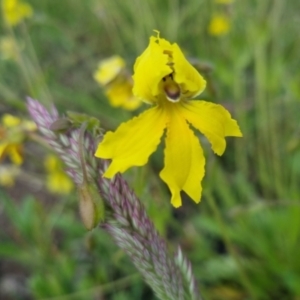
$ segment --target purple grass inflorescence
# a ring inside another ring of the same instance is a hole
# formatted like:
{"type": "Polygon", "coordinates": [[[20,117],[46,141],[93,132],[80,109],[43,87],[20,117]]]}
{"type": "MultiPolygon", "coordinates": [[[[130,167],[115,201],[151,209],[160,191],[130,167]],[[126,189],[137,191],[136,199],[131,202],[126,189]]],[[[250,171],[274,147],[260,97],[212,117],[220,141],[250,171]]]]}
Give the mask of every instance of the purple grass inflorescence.
{"type": "Polygon", "coordinates": [[[61,119],[54,105],[49,111],[37,101],[28,97],[27,102],[28,110],[32,118],[36,123],[40,132],[51,148],[59,155],[66,165],[66,171],[78,187],[82,186],[85,180],[94,185],[104,204],[105,215],[104,219],[98,222],[100,227],[110,234],[116,243],[130,258],[145,280],[153,290],[158,298],[165,300],[201,300],[192,271],[191,263],[184,256],[179,246],[174,255],[170,254],[165,241],[159,235],[152,222],[149,218],[144,207],[133,191],[129,188],[127,183],[119,173],[112,180],[102,177],[110,161],[96,159],[94,155],[97,143],[96,139],[90,131],[86,130],[82,135],[80,129],[71,127],[63,131],[52,130],[51,125],[61,119]]]}

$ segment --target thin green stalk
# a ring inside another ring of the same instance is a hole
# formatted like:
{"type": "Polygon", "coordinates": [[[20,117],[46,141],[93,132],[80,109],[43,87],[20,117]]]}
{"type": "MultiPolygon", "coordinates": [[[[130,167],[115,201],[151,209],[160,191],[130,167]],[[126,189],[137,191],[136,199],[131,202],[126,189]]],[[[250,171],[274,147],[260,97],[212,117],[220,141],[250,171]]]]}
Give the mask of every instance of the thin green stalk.
{"type": "Polygon", "coordinates": [[[133,281],[137,280],[141,276],[137,273],[134,274],[126,277],[95,287],[85,290],[67,294],[62,296],[57,296],[45,298],[42,299],[45,300],[67,300],[78,299],[78,297],[96,296],[100,294],[106,294],[108,293],[117,291],[130,285],[133,281]]]}
{"type": "Polygon", "coordinates": [[[35,96],[33,84],[32,85],[31,79],[28,72],[28,69],[24,60],[21,54],[17,39],[16,38],[13,28],[10,26],[8,26],[9,33],[12,38],[14,41],[15,45],[17,45],[16,50],[17,56],[17,60],[19,65],[24,79],[26,83],[28,89],[30,93],[34,96],[35,96]]]}
{"type": "Polygon", "coordinates": [[[222,237],[223,237],[226,248],[235,261],[237,265],[241,277],[241,281],[244,286],[249,293],[251,297],[252,300],[258,299],[257,298],[254,291],[254,290],[250,281],[245,271],[244,270],[242,263],[236,251],[234,246],[231,241],[227,230],[227,227],[217,206],[213,196],[212,196],[210,192],[206,192],[205,195],[208,201],[209,206],[213,213],[214,217],[218,223],[221,231],[222,237]]]}
{"type": "MultiPolygon", "coordinates": [[[[269,128],[270,134],[270,146],[272,161],[272,166],[274,174],[274,186],[279,197],[286,197],[285,187],[288,183],[287,174],[291,173],[286,168],[285,160],[283,159],[282,146],[282,141],[279,140],[280,136],[278,133],[278,116],[277,112],[279,112],[277,107],[274,109],[269,109],[270,113],[269,118],[270,124],[269,128]]],[[[284,68],[282,64],[281,68],[282,72],[280,72],[280,76],[277,75],[279,74],[276,70],[278,63],[281,64],[281,60],[280,56],[284,55],[280,51],[280,46],[281,40],[279,41],[277,37],[282,25],[281,25],[280,21],[284,10],[285,1],[275,0],[270,14],[269,15],[269,23],[271,27],[269,32],[270,38],[272,44],[272,48],[270,52],[270,64],[268,77],[272,79],[275,84],[269,83],[269,86],[274,89],[269,91],[272,92],[271,98],[276,97],[276,99],[280,89],[278,84],[281,80],[282,73],[284,72],[284,68]],[[271,70],[274,69],[274,72],[271,70]]],[[[281,132],[284,136],[286,127],[280,127],[281,132]]],[[[279,104],[275,102],[275,105],[279,104]]]]}
{"type": "Polygon", "coordinates": [[[33,67],[35,73],[37,77],[41,79],[42,90],[43,96],[42,94],[42,98],[47,100],[45,101],[48,105],[52,103],[53,103],[50,91],[46,83],[44,73],[41,67],[34,48],[31,37],[29,33],[25,22],[22,23],[23,34],[26,40],[26,44],[28,47],[30,53],[31,59],[31,63],[33,67]]]}
{"type": "Polygon", "coordinates": [[[261,184],[269,188],[263,190],[264,196],[266,199],[270,197],[269,192],[270,182],[273,182],[273,174],[269,173],[270,160],[269,129],[268,106],[267,94],[265,89],[266,79],[266,63],[265,42],[262,38],[258,38],[254,47],[255,81],[255,91],[256,129],[256,140],[257,148],[256,146],[257,168],[259,177],[261,184]]]}
{"type": "MultiPolygon", "coordinates": [[[[247,128],[247,121],[246,110],[244,101],[239,101],[246,98],[244,93],[245,87],[244,82],[241,83],[241,78],[243,78],[244,66],[236,65],[234,69],[233,88],[233,94],[235,102],[236,107],[235,111],[236,117],[239,121],[242,130],[247,128]]],[[[246,146],[247,142],[239,141],[235,141],[236,147],[235,146],[236,152],[236,159],[238,167],[241,173],[248,174],[249,167],[248,166],[248,162],[247,155],[244,154],[247,152],[246,146]]],[[[250,133],[248,131],[247,135],[250,133]]],[[[246,138],[249,139],[249,136],[246,138]]]]}
{"type": "MultiPolygon", "coordinates": [[[[6,103],[4,104],[9,104],[10,106],[15,108],[21,111],[25,111],[26,107],[24,102],[19,99],[18,95],[11,90],[5,85],[1,83],[0,84],[0,90],[2,95],[1,100],[2,101],[6,103]]],[[[2,106],[2,103],[1,104],[2,106]]]]}

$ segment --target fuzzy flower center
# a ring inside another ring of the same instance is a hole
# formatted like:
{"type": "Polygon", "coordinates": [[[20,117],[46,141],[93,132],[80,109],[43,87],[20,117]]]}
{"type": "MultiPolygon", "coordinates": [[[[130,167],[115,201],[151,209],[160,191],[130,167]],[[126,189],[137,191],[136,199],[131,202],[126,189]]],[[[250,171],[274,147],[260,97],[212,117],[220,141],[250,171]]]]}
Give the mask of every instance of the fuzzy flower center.
{"type": "Polygon", "coordinates": [[[161,80],[163,81],[162,84],[163,90],[167,99],[172,102],[178,102],[180,101],[181,91],[180,87],[173,79],[173,74],[171,72],[171,74],[166,76],[161,80]]]}

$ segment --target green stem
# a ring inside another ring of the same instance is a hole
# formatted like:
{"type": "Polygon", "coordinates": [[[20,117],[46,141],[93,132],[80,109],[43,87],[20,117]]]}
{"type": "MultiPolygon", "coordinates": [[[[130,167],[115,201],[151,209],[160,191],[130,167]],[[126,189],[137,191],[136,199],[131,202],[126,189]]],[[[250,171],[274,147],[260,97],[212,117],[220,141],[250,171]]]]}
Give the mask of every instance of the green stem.
{"type": "Polygon", "coordinates": [[[40,79],[42,87],[41,92],[42,92],[41,99],[45,99],[44,102],[49,105],[53,103],[50,92],[45,79],[44,73],[41,67],[33,45],[32,40],[29,33],[25,22],[22,23],[23,34],[26,40],[30,54],[31,59],[31,63],[33,67],[36,77],[40,79]]]}
{"type": "Polygon", "coordinates": [[[250,281],[245,271],[244,270],[242,263],[237,252],[236,251],[234,246],[231,241],[227,230],[226,225],[219,210],[217,206],[214,198],[211,194],[210,192],[206,192],[205,195],[208,200],[208,202],[209,206],[213,213],[215,218],[219,225],[221,232],[226,248],[229,253],[233,258],[237,264],[240,275],[241,281],[244,286],[248,291],[250,295],[252,300],[257,299],[253,289],[250,281]]]}
{"type": "Polygon", "coordinates": [[[23,77],[24,78],[28,89],[31,94],[34,95],[34,88],[32,84],[31,79],[29,74],[28,69],[22,56],[20,50],[20,48],[13,29],[11,26],[8,26],[9,33],[12,38],[13,39],[16,46],[17,60],[18,63],[20,67],[23,77]]]}
{"type": "Polygon", "coordinates": [[[97,295],[110,292],[115,291],[119,289],[127,287],[132,281],[137,279],[141,276],[137,273],[134,274],[129,276],[127,276],[121,279],[99,286],[89,289],[72,293],[66,294],[68,295],[49,297],[47,298],[43,298],[43,300],[65,300],[78,299],[78,297],[86,297],[89,295],[97,295]]]}

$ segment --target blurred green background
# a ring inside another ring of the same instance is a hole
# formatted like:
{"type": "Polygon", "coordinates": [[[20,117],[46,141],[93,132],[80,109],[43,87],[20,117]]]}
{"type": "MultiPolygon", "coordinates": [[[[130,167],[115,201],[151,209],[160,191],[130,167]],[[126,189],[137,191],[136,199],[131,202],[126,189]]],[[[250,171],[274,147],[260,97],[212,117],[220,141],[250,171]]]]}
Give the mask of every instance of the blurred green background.
{"type": "MultiPolygon", "coordinates": [[[[199,98],[224,105],[238,122],[244,135],[243,139],[227,139],[227,151],[222,157],[215,156],[206,140],[201,136],[207,162],[201,203],[197,205],[186,198],[180,209],[173,209],[169,202],[169,191],[157,176],[164,162],[161,148],[152,156],[147,166],[130,170],[124,175],[144,203],[157,228],[168,241],[171,250],[180,244],[191,261],[204,298],[215,300],[263,299],[300,300],[300,142],[300,38],[300,1],[266,0],[213,1],[209,0],[147,0],[84,0],[27,0],[33,10],[33,15],[15,26],[8,26],[1,18],[0,39],[10,39],[14,45],[8,52],[1,46],[0,61],[0,117],[7,113],[26,120],[25,96],[29,95],[48,106],[53,102],[62,113],[68,110],[83,112],[99,118],[104,129],[115,129],[119,124],[147,108],[146,103],[136,111],[130,112],[111,106],[104,93],[93,77],[99,61],[116,54],[124,58],[130,71],[136,58],[145,48],[154,29],[160,30],[162,37],[179,44],[186,56],[197,62],[208,82],[208,88],[199,98]],[[212,20],[219,15],[224,17],[228,28],[218,33],[209,30],[212,20]]],[[[75,189],[66,195],[59,195],[47,190],[47,172],[42,162],[49,152],[36,135],[29,135],[24,142],[24,163],[18,170],[14,184],[0,186],[0,299],[51,299],[55,300],[84,299],[156,299],[123,252],[116,247],[108,235],[97,229],[86,233],[78,215],[78,202],[75,189]]],[[[0,166],[10,167],[11,161],[4,157],[0,166]]]]}

